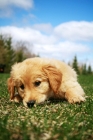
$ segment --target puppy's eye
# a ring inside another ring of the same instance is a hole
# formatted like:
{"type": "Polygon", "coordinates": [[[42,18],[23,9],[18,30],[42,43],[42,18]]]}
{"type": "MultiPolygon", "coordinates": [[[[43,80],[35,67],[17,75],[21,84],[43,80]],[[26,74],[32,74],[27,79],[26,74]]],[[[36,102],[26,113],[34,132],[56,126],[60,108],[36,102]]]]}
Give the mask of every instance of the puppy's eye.
{"type": "Polygon", "coordinates": [[[41,83],[41,81],[35,81],[34,84],[36,87],[40,85],[41,83]]]}
{"type": "Polygon", "coordinates": [[[24,86],[23,84],[19,87],[23,90],[24,90],[24,86]]]}

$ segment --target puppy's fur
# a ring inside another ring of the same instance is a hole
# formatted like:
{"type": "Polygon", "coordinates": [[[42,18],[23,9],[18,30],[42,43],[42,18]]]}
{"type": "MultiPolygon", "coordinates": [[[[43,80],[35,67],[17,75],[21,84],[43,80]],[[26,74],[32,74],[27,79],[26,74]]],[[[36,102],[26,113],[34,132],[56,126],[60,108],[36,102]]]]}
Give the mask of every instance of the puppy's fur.
{"type": "Polygon", "coordinates": [[[12,66],[11,75],[11,76],[8,80],[8,88],[10,95],[10,99],[13,101],[18,102],[23,101],[23,103],[26,107],[28,102],[34,101],[37,104],[43,103],[46,100],[52,97],[55,98],[64,98],[70,103],[75,103],[83,101],[85,101],[85,94],[82,88],[78,82],[77,81],[77,76],[75,71],[69,66],[63,62],[57,60],[53,60],[40,58],[29,58],[31,59],[27,59],[20,63],[17,63],[12,66]]]}

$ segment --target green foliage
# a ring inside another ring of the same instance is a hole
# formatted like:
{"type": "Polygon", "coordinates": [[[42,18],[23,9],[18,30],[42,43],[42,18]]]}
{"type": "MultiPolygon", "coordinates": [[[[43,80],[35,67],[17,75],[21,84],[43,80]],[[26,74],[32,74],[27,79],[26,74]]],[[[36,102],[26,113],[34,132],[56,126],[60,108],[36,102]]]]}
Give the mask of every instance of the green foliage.
{"type": "Polygon", "coordinates": [[[4,64],[5,63],[7,59],[6,56],[7,50],[5,44],[6,43],[2,36],[0,36],[0,64],[4,64]]]}
{"type": "Polygon", "coordinates": [[[72,65],[72,66],[78,75],[80,73],[79,70],[77,58],[75,55],[72,65]]]}
{"type": "Polygon", "coordinates": [[[78,79],[85,92],[88,97],[86,98],[86,102],[79,104],[70,104],[66,101],[59,101],[55,100],[50,102],[46,102],[46,103],[42,105],[38,105],[32,108],[25,108],[21,102],[20,104],[14,103],[9,101],[9,95],[7,90],[6,81],[6,79],[10,76],[6,74],[0,74],[0,140],[8,139],[11,140],[62,140],[93,140],[93,89],[93,77],[90,75],[86,76],[82,75],[79,76],[78,79]]]}
{"type": "Polygon", "coordinates": [[[5,67],[6,72],[9,72],[11,69],[11,65],[13,65],[16,60],[15,50],[14,52],[12,44],[12,37],[11,39],[10,37],[6,39],[5,42],[5,47],[7,50],[6,59],[5,63],[6,65],[6,69],[5,67]]]}
{"type": "Polygon", "coordinates": [[[80,74],[84,75],[93,74],[92,70],[91,65],[88,66],[88,68],[86,64],[83,64],[81,67],[79,64],[76,56],[75,56],[72,63],[72,66],[78,75],[80,74]]]}
{"type": "Polygon", "coordinates": [[[5,72],[10,72],[11,68],[12,65],[16,62],[20,62],[27,58],[31,57],[35,57],[36,55],[30,52],[29,51],[26,47],[27,46],[23,43],[18,43],[20,42],[15,43],[18,45],[16,46],[15,44],[15,48],[12,44],[12,38],[10,37],[0,35],[0,64],[5,64],[6,68],[5,66],[5,72]]]}
{"type": "Polygon", "coordinates": [[[82,74],[85,75],[87,74],[87,68],[85,63],[82,67],[82,74]]]}
{"type": "Polygon", "coordinates": [[[17,62],[21,62],[25,59],[24,56],[23,51],[21,50],[19,51],[17,51],[16,54],[16,60],[17,62]]]}
{"type": "Polygon", "coordinates": [[[92,69],[90,65],[89,64],[87,72],[88,74],[92,74],[92,69]]]}
{"type": "Polygon", "coordinates": [[[10,70],[11,65],[15,62],[15,51],[13,50],[12,43],[12,39],[9,37],[5,38],[2,36],[0,36],[0,64],[5,64],[6,67],[5,68],[6,72],[9,72],[10,70]]]}

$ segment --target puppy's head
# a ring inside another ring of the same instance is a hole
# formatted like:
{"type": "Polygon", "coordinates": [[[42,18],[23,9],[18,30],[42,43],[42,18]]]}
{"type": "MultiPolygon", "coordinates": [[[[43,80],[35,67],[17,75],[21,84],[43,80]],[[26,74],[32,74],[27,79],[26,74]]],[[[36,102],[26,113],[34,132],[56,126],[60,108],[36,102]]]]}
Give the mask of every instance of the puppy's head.
{"type": "Polygon", "coordinates": [[[57,94],[59,88],[62,80],[62,75],[60,71],[58,69],[51,65],[46,65],[36,64],[38,65],[32,64],[31,65],[25,64],[24,63],[20,65],[20,69],[18,64],[14,65],[12,69],[11,76],[8,81],[8,89],[10,93],[10,97],[12,100],[15,96],[15,89],[17,89],[19,96],[22,98],[23,102],[24,105],[30,107],[28,106],[33,106],[34,103],[38,104],[42,103],[46,100],[53,96],[55,94],[57,94]]]}

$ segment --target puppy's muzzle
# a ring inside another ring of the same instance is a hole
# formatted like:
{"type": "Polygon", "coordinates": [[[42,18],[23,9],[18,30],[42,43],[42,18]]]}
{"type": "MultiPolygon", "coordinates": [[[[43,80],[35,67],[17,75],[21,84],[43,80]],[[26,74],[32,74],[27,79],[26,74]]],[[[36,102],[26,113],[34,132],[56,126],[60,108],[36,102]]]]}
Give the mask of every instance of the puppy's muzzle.
{"type": "Polygon", "coordinates": [[[36,101],[32,100],[28,102],[27,101],[27,105],[29,108],[34,106],[35,102],[36,101]]]}

